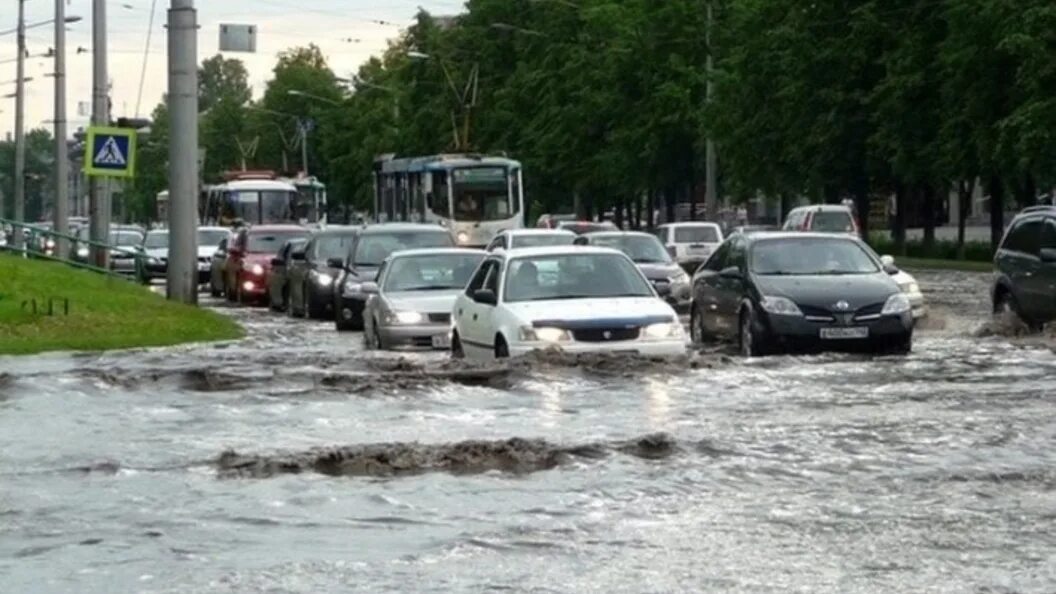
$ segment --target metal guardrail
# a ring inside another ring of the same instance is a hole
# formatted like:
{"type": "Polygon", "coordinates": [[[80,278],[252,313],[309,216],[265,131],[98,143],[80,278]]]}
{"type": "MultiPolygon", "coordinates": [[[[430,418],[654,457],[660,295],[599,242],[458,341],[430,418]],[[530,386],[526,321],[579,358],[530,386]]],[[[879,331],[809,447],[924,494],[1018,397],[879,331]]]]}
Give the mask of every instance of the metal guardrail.
{"type": "Polygon", "coordinates": [[[147,257],[143,252],[102,242],[98,242],[38,227],[30,223],[26,223],[0,218],[0,241],[0,252],[12,253],[27,258],[34,258],[63,263],[76,268],[87,270],[126,280],[134,280],[135,276],[126,275],[107,268],[100,267],[71,258],[60,258],[50,253],[47,245],[37,246],[34,240],[40,237],[64,240],[69,244],[69,254],[75,254],[79,246],[88,246],[104,249],[109,260],[109,252],[119,252],[132,256],[135,261],[137,271],[140,266],[140,262],[147,257]],[[14,237],[5,235],[4,228],[22,229],[22,247],[14,245],[14,237]]]}

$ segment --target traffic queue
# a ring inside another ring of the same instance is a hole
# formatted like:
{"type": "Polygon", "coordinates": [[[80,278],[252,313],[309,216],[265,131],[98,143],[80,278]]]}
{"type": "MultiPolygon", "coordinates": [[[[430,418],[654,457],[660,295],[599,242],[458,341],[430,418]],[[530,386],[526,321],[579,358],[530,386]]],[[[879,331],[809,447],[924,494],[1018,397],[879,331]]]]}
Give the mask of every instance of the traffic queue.
{"type": "Polygon", "coordinates": [[[366,349],[433,349],[450,351],[453,356],[488,359],[518,356],[538,349],[558,349],[569,353],[612,352],[656,356],[684,355],[691,345],[730,340],[747,357],[795,351],[846,349],[907,354],[912,348],[915,319],[925,314],[918,286],[898,281],[904,275],[889,257],[880,257],[854,233],[793,230],[734,230],[727,238],[711,223],[672,224],[658,228],[656,234],[621,231],[610,225],[577,225],[564,221],[536,229],[508,229],[496,234],[482,249],[457,246],[449,229],[435,224],[389,223],[310,230],[296,225],[264,225],[242,228],[221,241],[211,256],[207,276],[211,294],[245,306],[266,306],[290,316],[332,321],[337,332],[361,331],[366,349]]]}

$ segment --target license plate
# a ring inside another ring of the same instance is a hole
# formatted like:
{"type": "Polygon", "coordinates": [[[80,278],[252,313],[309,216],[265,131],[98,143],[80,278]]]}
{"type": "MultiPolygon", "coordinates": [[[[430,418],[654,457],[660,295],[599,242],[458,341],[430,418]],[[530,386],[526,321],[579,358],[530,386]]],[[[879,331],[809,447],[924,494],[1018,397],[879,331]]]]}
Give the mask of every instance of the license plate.
{"type": "Polygon", "coordinates": [[[437,349],[444,348],[450,348],[451,344],[450,336],[447,334],[440,335],[436,335],[432,337],[432,346],[437,349]]]}
{"type": "Polygon", "coordinates": [[[849,328],[824,328],[820,329],[820,338],[825,339],[839,340],[856,339],[861,339],[868,338],[869,334],[869,327],[851,327],[849,328]]]}
{"type": "Polygon", "coordinates": [[[701,245],[690,245],[687,252],[696,254],[703,253],[707,252],[707,246],[701,245]]]}

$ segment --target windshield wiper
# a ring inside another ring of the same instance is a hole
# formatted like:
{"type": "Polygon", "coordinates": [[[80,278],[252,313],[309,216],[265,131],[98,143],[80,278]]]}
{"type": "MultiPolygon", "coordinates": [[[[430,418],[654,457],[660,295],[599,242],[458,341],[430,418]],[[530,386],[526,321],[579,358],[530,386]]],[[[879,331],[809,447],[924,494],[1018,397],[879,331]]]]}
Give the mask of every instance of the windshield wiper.
{"type": "Polygon", "coordinates": [[[459,289],[464,288],[459,286],[444,286],[422,286],[406,288],[401,288],[397,291],[427,291],[448,290],[459,289]]]}
{"type": "Polygon", "coordinates": [[[664,260],[654,259],[644,259],[641,258],[632,260],[637,264],[644,263],[652,264],[653,263],[668,263],[664,260]]]}

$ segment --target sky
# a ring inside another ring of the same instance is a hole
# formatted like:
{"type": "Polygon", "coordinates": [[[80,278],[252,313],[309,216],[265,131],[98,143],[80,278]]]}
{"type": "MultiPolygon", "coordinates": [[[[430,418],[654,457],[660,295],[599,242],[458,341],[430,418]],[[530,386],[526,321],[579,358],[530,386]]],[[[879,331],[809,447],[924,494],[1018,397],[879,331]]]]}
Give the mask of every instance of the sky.
{"type": "MultiPolygon", "coordinates": [[[[196,0],[200,28],[198,53],[199,62],[218,53],[220,24],[250,24],[258,26],[257,53],[225,53],[246,63],[255,97],[261,96],[279,52],[287,48],[315,43],[322,49],[336,75],[345,78],[354,73],[362,62],[384,50],[391,39],[412,22],[419,6],[436,15],[456,14],[462,11],[463,0],[196,0]]],[[[148,117],[161,99],[167,87],[167,39],[165,25],[170,0],[107,0],[108,63],[114,117],[148,117]],[[152,4],[156,4],[153,22],[150,26],[152,4]],[[149,30],[150,34],[149,52],[145,53],[149,30]],[[141,79],[143,91],[139,99],[141,79]]],[[[91,14],[92,0],[67,0],[66,16],[81,16],[81,21],[67,26],[67,117],[70,132],[88,124],[88,118],[78,113],[80,103],[90,104],[92,73],[91,14]]],[[[26,129],[51,126],[54,102],[54,79],[44,76],[54,71],[53,59],[42,57],[53,45],[54,25],[27,29],[27,48],[31,56],[26,62],[26,76],[34,79],[26,83],[26,129]]],[[[17,0],[0,0],[0,96],[14,92],[16,37],[13,33],[2,34],[17,25],[17,0]]],[[[26,23],[30,25],[54,18],[55,0],[25,0],[26,23]]],[[[14,130],[15,99],[0,97],[0,138],[14,130]]]]}

